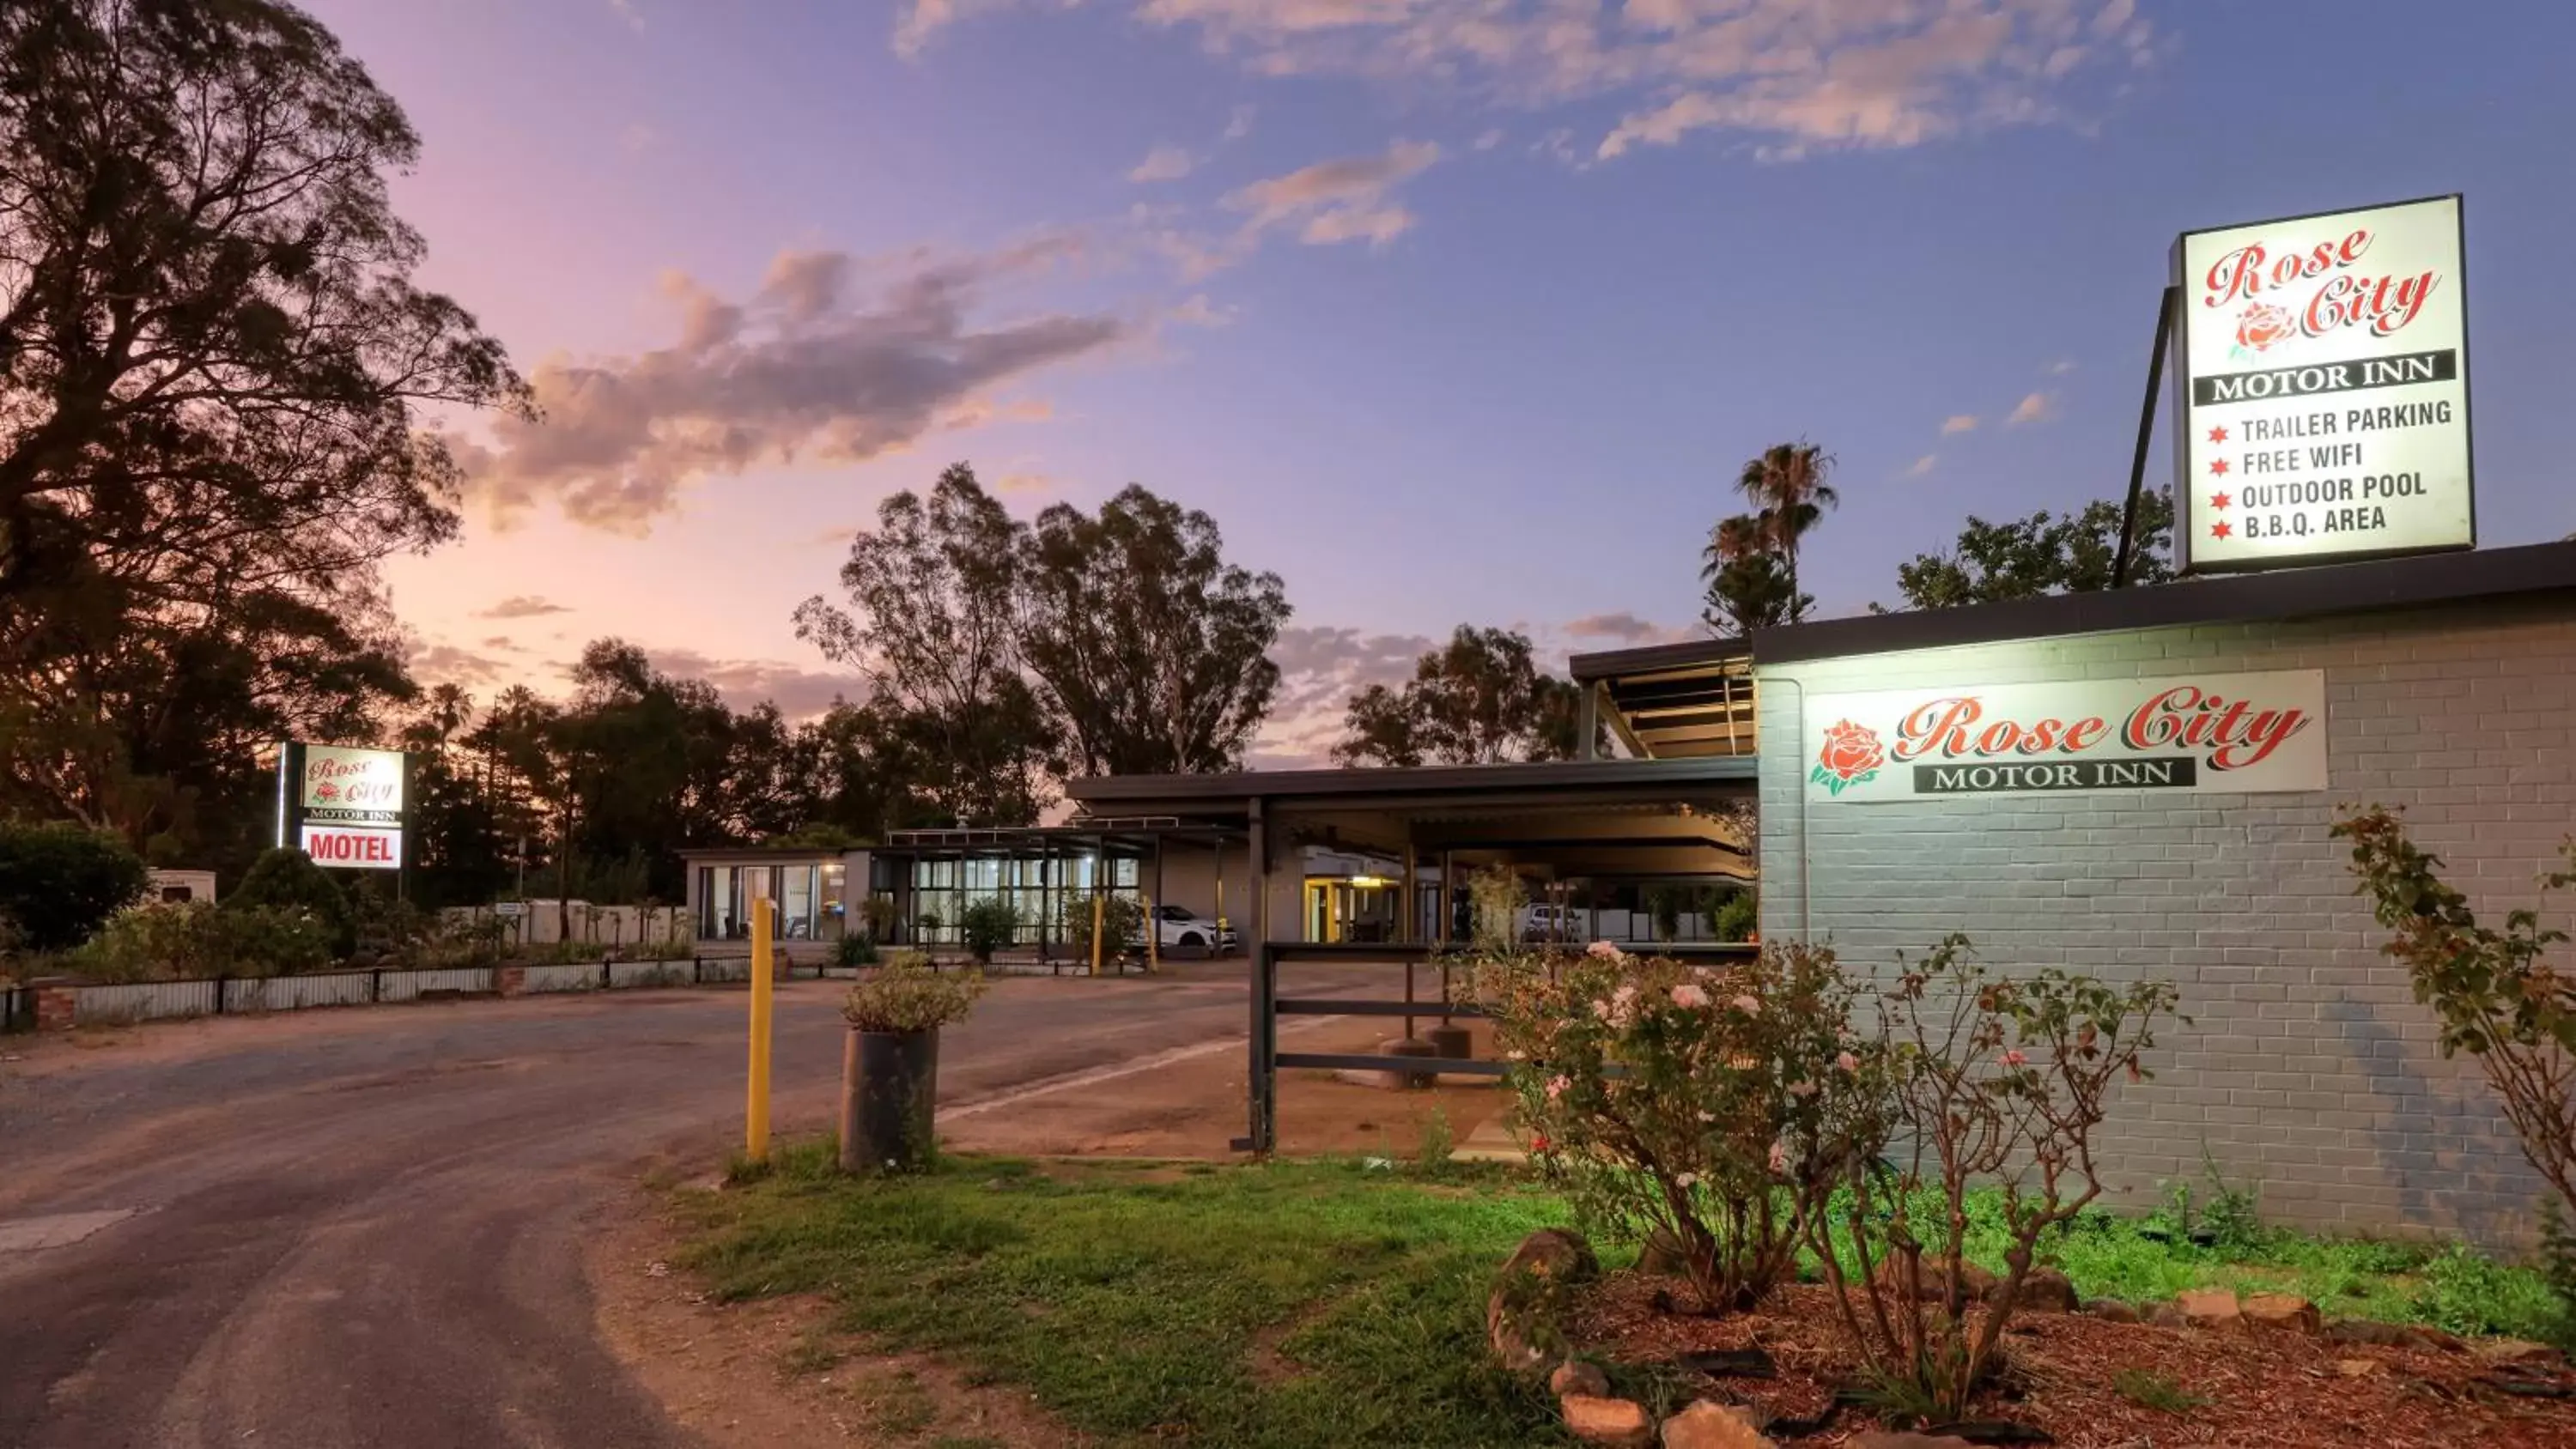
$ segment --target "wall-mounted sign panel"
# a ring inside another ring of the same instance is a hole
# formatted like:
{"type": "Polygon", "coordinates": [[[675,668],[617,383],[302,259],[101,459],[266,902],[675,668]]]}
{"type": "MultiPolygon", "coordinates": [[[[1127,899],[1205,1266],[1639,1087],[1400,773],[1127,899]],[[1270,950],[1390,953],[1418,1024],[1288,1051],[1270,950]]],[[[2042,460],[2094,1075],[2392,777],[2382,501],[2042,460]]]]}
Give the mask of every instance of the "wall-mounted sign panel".
{"type": "Polygon", "coordinates": [[[2327,783],[2324,673],[2310,670],[2139,680],[2090,680],[2008,685],[1962,685],[1814,696],[1806,704],[1804,748],[1810,800],[1819,803],[1873,803],[1985,796],[2140,790],[2198,793],[2322,791],[2327,783]]]}
{"type": "Polygon", "coordinates": [[[2174,248],[2179,305],[2177,424],[2179,546],[2186,572],[2241,570],[2474,546],[2461,199],[2451,197],[2185,234],[2174,248]]]}
{"type": "Polygon", "coordinates": [[[402,831],[397,828],[353,827],[307,822],[300,827],[300,846],[317,864],[329,867],[399,870],[402,860],[402,831]]]}

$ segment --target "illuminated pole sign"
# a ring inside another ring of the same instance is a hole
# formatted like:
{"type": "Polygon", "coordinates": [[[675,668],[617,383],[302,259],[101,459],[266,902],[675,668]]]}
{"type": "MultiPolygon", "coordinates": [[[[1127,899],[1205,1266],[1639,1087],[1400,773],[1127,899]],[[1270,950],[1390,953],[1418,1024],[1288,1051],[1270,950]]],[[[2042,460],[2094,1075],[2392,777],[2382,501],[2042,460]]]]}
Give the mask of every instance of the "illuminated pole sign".
{"type": "Polygon", "coordinates": [[[299,847],[319,865],[342,868],[400,870],[404,863],[403,836],[408,760],[400,751],[295,743],[280,746],[280,800],[278,844],[299,847]]]}
{"type": "Polygon", "coordinates": [[[2174,249],[2180,320],[2177,459],[2180,547],[2187,573],[2241,570],[2474,546],[2461,199],[2449,197],[2184,234],[2174,249]]]}

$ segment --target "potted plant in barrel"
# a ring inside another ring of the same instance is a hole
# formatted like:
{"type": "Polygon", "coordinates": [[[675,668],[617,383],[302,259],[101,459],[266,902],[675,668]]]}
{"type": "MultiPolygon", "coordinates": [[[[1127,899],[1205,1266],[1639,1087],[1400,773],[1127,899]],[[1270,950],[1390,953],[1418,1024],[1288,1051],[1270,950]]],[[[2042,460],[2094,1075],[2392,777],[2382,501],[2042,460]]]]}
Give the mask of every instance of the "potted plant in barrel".
{"type": "Polygon", "coordinates": [[[925,952],[902,950],[889,953],[882,965],[850,989],[842,1010],[850,1029],[846,1037],[840,1120],[840,1164],[844,1170],[918,1171],[929,1166],[935,1155],[934,1123],[939,1028],[964,1018],[988,987],[980,971],[938,972],[925,952]]]}

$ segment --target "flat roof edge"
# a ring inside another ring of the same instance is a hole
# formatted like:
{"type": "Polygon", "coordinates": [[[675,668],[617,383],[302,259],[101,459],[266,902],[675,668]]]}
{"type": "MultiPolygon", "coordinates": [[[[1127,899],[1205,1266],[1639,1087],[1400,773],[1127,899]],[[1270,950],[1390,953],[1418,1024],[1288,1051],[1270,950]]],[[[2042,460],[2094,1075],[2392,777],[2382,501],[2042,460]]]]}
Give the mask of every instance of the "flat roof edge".
{"type": "Polygon", "coordinates": [[[1745,658],[1750,652],[1746,639],[1714,637],[1624,649],[1576,654],[1569,658],[1569,675],[1577,684],[1671,669],[1723,663],[1745,658]]]}
{"type": "Polygon", "coordinates": [[[1755,780],[1758,763],[1750,756],[1654,760],[1559,761],[1517,764],[1254,771],[1199,775],[1142,775],[1087,777],[1065,781],[1065,795],[1081,804],[1153,800],[1216,802],[1403,793],[1451,794],[1538,789],[1610,788],[1755,780]]]}
{"type": "Polygon", "coordinates": [[[2165,584],[1967,606],[1825,620],[1754,631],[1751,648],[1757,667],[1813,660],[2076,634],[2313,617],[2422,607],[2558,591],[2576,594],[2576,539],[2487,550],[2469,550],[2278,571],[2181,580],[2165,584]]]}

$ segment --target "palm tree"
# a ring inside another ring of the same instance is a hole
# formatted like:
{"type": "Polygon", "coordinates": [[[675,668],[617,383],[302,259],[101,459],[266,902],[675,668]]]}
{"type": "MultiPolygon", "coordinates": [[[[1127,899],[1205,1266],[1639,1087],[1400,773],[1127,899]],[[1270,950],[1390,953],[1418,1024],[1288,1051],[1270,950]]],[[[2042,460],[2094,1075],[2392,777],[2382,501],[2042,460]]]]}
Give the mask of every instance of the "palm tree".
{"type": "Polygon", "coordinates": [[[1759,509],[1756,519],[1766,539],[1783,557],[1790,597],[1798,602],[1791,615],[1791,622],[1804,614],[1803,600],[1797,590],[1798,540],[1820,520],[1822,511],[1838,504],[1838,493],[1825,481],[1835,461],[1817,445],[1803,441],[1774,445],[1745,464],[1738,480],[1739,491],[1759,509]]]}

